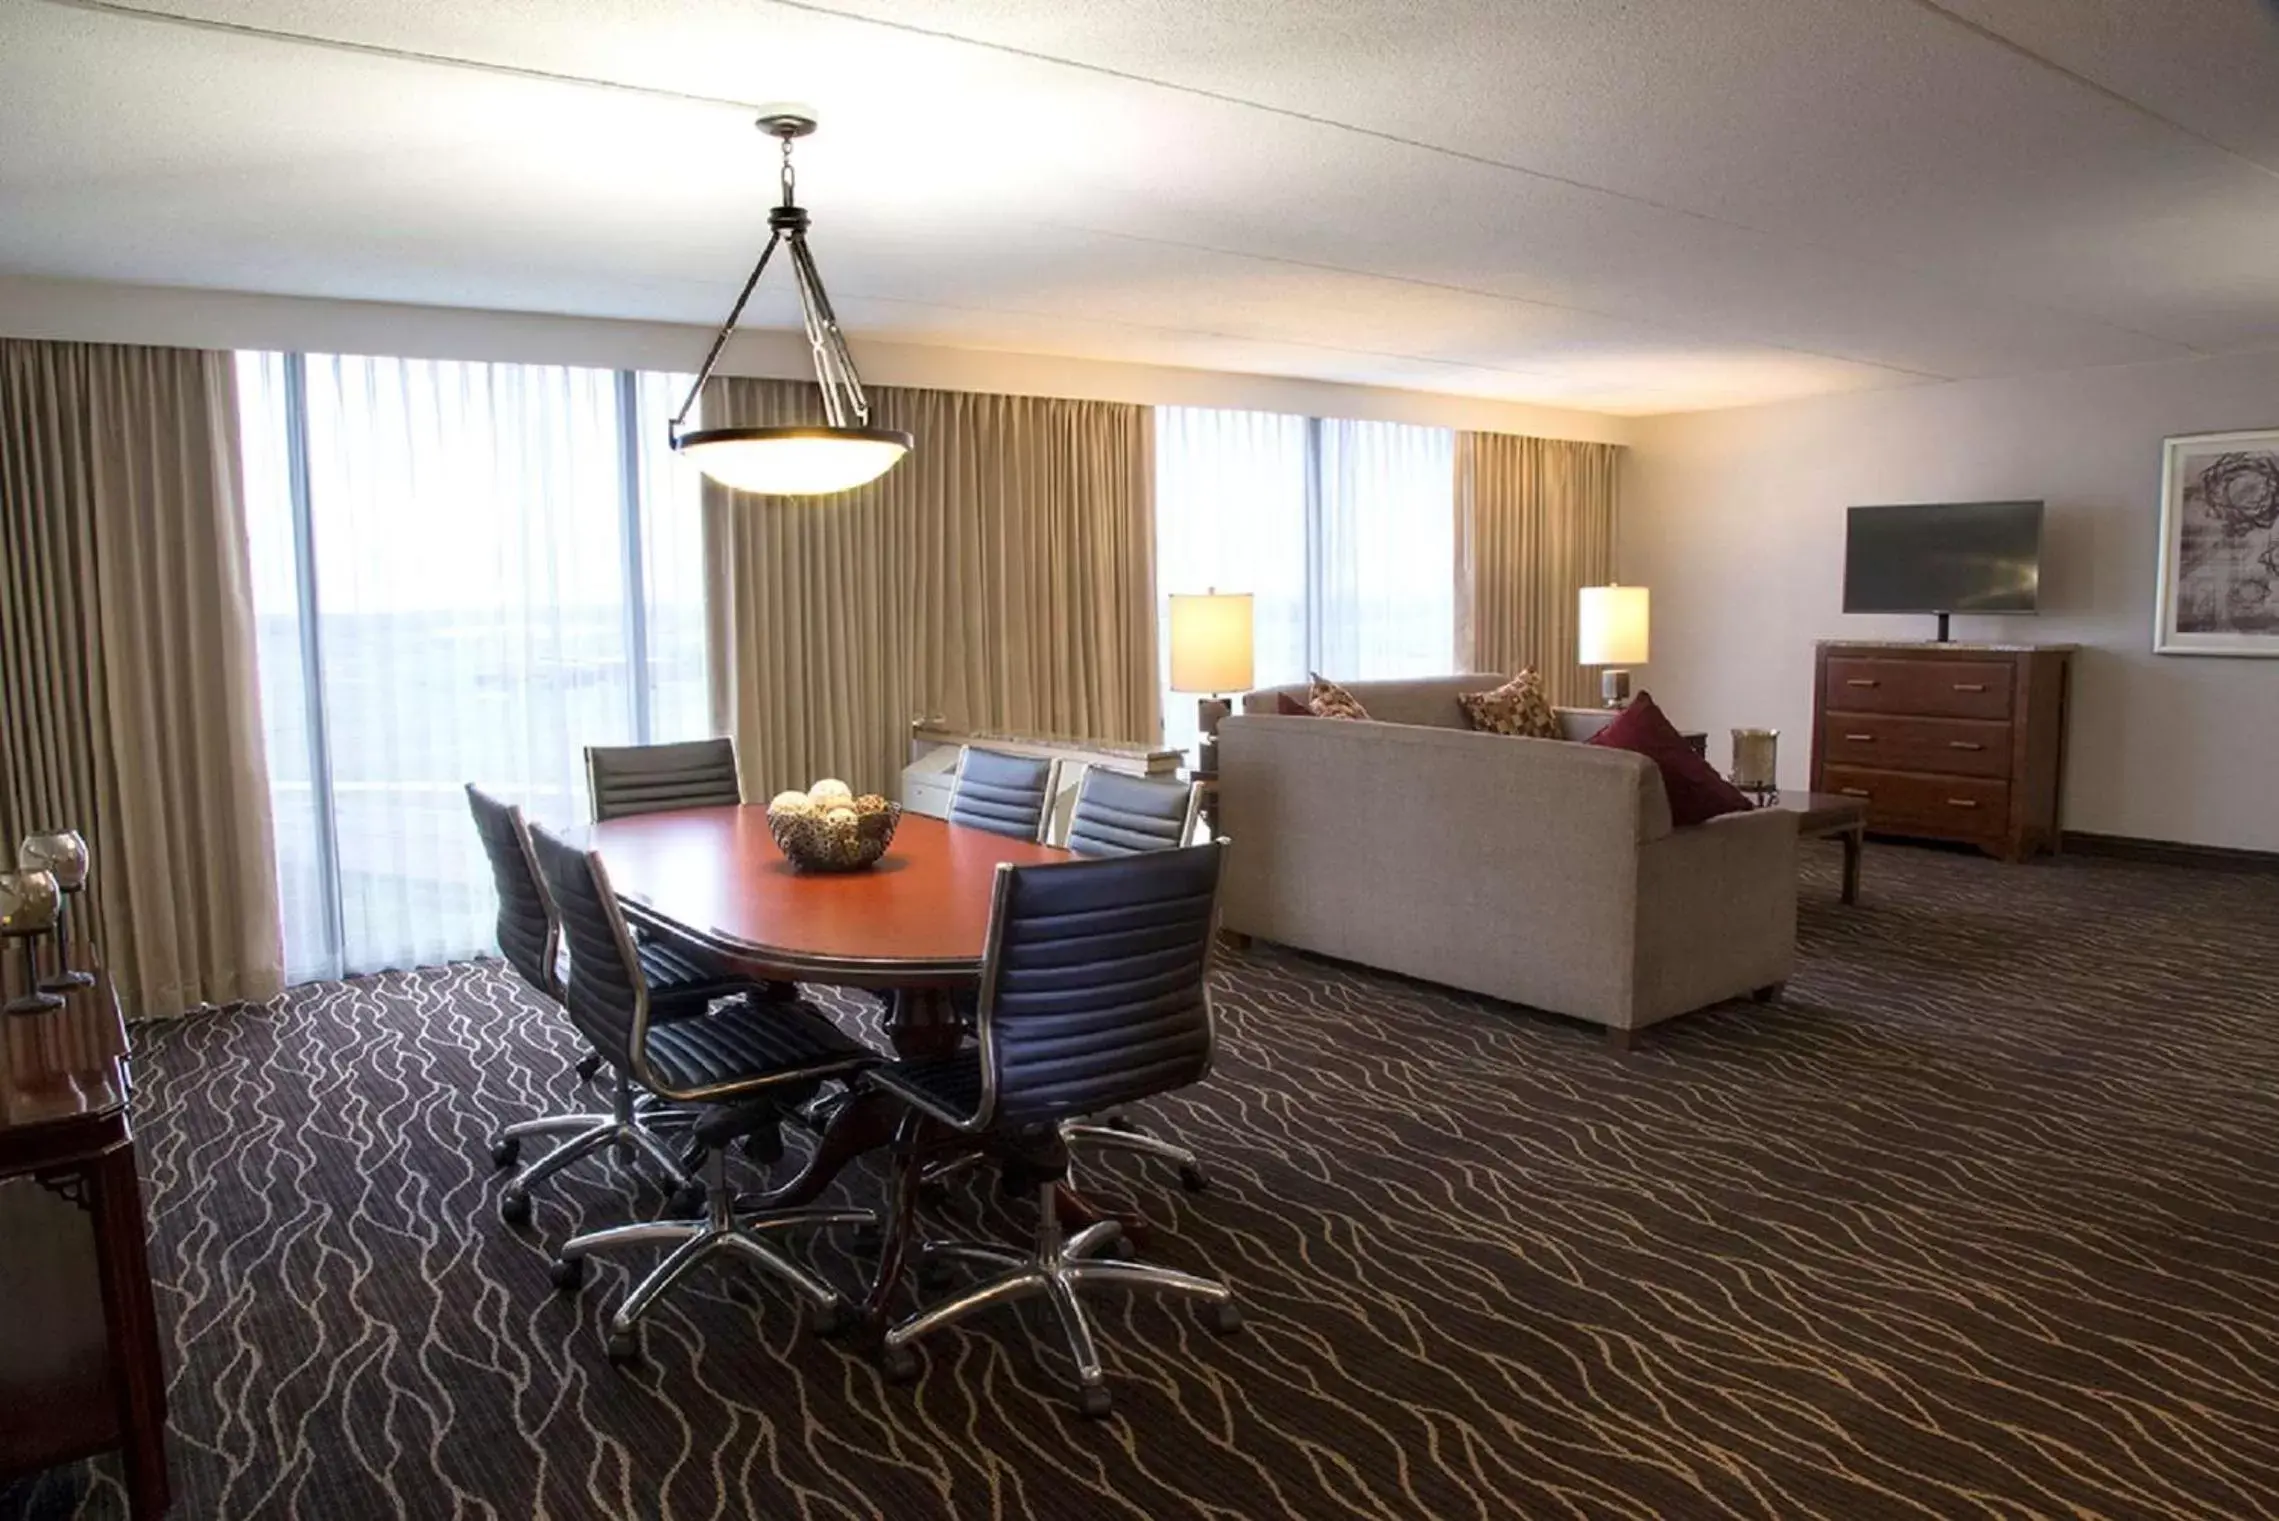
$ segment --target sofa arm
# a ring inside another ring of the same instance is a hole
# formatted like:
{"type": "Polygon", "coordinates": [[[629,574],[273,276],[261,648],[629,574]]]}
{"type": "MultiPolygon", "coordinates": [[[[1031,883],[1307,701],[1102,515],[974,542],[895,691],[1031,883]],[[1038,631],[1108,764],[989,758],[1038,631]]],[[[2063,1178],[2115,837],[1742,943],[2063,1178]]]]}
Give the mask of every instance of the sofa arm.
{"type": "Polygon", "coordinates": [[[1640,846],[1635,981],[1637,1024],[1642,1025],[1785,982],[1794,970],[1797,908],[1797,815],[1787,809],[1765,809],[1722,816],[1701,825],[1683,828],[1640,846]]]}

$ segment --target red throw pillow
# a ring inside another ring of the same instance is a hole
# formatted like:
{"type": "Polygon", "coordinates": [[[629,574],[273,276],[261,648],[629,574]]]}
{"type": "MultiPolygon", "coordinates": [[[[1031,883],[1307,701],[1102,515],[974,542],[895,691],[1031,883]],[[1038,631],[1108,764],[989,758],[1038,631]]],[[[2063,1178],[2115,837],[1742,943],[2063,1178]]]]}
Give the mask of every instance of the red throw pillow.
{"type": "Polygon", "coordinates": [[[1588,744],[1631,751],[1652,760],[1662,774],[1674,825],[1682,827],[1698,824],[1720,815],[1751,810],[1751,802],[1695,753],[1646,692],[1640,691],[1619,716],[1588,740],[1588,744]]]}
{"type": "Polygon", "coordinates": [[[1288,692],[1276,692],[1276,713],[1282,716],[1314,716],[1311,708],[1305,703],[1294,698],[1288,692]]]}

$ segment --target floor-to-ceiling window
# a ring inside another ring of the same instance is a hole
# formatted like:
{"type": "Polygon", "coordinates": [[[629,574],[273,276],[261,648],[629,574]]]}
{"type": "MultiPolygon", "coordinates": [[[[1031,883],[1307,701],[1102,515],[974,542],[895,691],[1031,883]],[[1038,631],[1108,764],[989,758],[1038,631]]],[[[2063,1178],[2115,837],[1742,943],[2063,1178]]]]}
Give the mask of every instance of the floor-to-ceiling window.
{"type": "Polygon", "coordinates": [[[583,816],[582,746],[695,737],[707,727],[697,484],[662,444],[677,378],[564,367],[249,353],[239,359],[247,491],[288,963],[298,977],[461,958],[490,944],[494,910],[487,868],[468,817],[462,787],[470,780],[521,804],[535,821],[568,825],[583,816]]]}
{"type": "MultiPolygon", "coordinates": [[[[1302,680],[1312,669],[1336,679],[1380,679],[1454,670],[1454,434],[1448,429],[1209,408],[1165,407],[1156,409],[1158,596],[1215,589],[1254,595],[1255,681],[1262,686],[1302,680]]],[[[1165,743],[1187,749],[1195,741],[1195,698],[1165,690],[1165,743]]],[[[1160,670],[1168,671],[1168,604],[1159,609],[1160,670]]]]}

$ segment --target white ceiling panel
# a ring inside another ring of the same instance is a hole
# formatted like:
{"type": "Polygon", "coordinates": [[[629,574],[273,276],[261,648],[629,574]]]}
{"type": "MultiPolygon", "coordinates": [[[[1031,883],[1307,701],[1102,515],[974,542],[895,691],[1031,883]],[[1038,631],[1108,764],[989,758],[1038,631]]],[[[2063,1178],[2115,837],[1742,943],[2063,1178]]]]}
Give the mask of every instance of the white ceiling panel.
{"type": "MultiPolygon", "coordinates": [[[[1634,412],[1681,410],[1872,386],[2135,361],[2279,344],[2279,176],[2256,160],[2275,142],[2278,48],[2254,0],[2206,0],[2190,24],[2164,30],[2155,0],[2103,5],[2098,27],[2068,29],[2059,0],[1539,0],[1535,3],[1179,0],[756,0],[170,0],[195,26],[111,6],[20,0],[0,10],[0,271],[619,317],[716,321],[756,250],[774,188],[773,150],[749,125],[757,104],[790,98],[816,106],[825,130],[797,153],[819,259],[852,331],[870,337],[1294,375],[1634,412]]],[[[752,320],[789,325],[788,290],[768,283],[752,320]]]]}

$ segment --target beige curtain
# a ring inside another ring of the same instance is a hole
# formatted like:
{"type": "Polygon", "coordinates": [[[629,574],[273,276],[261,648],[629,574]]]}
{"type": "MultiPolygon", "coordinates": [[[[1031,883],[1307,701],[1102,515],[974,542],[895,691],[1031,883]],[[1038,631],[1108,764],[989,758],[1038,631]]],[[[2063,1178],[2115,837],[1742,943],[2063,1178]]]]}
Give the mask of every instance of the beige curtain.
{"type": "Polygon", "coordinates": [[[1463,431],[1456,440],[1457,649],[1471,670],[1510,673],[1527,666],[1538,670],[1552,703],[1571,706],[1595,704],[1596,680],[1577,663],[1578,589],[1611,580],[1614,570],[1619,446],[1463,431]]]}
{"type": "MultiPolygon", "coordinates": [[[[1151,409],[1108,403],[926,390],[872,389],[873,423],[912,432],[915,450],[878,482],[842,496],[812,499],[759,498],[705,485],[704,544],[714,722],[738,741],[746,796],[760,798],[834,774],[860,789],[894,794],[914,716],[939,717],[958,727],[1142,742],[1156,736],[1151,409]]],[[[710,383],[703,402],[706,426],[811,424],[817,403],[812,384],[730,378],[710,383]]]]}
{"type": "Polygon", "coordinates": [[[30,828],[76,827],[89,838],[94,864],[83,927],[97,941],[130,1017],[275,994],[282,984],[281,937],[258,695],[248,556],[242,516],[234,368],[228,353],[0,339],[0,745],[0,849],[12,859],[16,840],[30,828]]]}

